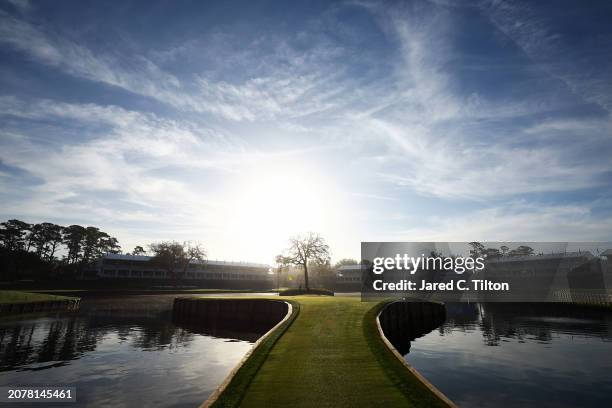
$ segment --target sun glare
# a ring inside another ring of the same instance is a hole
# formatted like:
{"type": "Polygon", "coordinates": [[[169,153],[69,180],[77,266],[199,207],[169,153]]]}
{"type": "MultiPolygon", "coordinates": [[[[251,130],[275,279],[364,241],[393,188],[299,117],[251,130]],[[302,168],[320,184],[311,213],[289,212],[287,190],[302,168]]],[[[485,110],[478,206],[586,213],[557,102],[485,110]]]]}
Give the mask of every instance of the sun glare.
{"type": "Polygon", "coordinates": [[[315,168],[296,162],[279,164],[269,164],[255,168],[241,176],[232,192],[231,205],[227,207],[229,230],[234,240],[241,241],[239,247],[249,247],[254,254],[269,254],[282,249],[290,236],[308,231],[326,232],[333,228],[337,220],[339,200],[334,198],[333,182],[319,173],[315,168]]]}

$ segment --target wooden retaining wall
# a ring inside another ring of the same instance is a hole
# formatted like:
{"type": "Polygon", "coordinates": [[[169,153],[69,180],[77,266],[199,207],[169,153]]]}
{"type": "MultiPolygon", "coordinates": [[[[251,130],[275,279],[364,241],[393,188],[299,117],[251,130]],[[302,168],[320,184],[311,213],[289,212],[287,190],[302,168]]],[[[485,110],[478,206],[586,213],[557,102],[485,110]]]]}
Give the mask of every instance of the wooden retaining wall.
{"type": "Polygon", "coordinates": [[[400,354],[405,355],[409,350],[410,342],[419,337],[430,332],[442,324],[446,318],[446,310],[443,304],[435,302],[422,302],[399,301],[388,304],[382,311],[379,316],[380,325],[389,341],[397,347],[400,354]]]}
{"type": "Polygon", "coordinates": [[[10,303],[0,304],[0,315],[6,315],[43,312],[54,311],[75,311],[79,309],[80,305],[80,299],[69,299],[65,300],[56,300],[40,301],[21,303],[10,303]]]}
{"type": "Polygon", "coordinates": [[[288,309],[288,304],[280,301],[264,299],[217,299],[195,298],[178,298],[174,299],[173,314],[174,320],[196,320],[205,325],[208,321],[212,324],[218,324],[219,322],[230,321],[235,325],[262,326],[268,326],[273,327],[287,315],[288,309]]]}
{"type": "Polygon", "coordinates": [[[381,311],[376,318],[377,327],[380,335],[387,348],[392,352],[396,359],[402,363],[411,373],[445,405],[450,408],[457,408],[457,406],[404,359],[405,350],[402,350],[402,355],[387,336],[391,333],[399,334],[400,338],[393,339],[402,342],[408,341],[407,346],[409,350],[409,340],[424,335],[443,323],[446,317],[446,309],[444,304],[436,302],[425,302],[398,301],[387,304],[381,311]]]}
{"type": "MultiPolygon", "coordinates": [[[[266,327],[251,348],[220,385],[199,408],[207,408],[215,404],[240,370],[247,362],[258,348],[277,330],[290,319],[295,317],[296,313],[294,307],[288,302],[279,300],[263,299],[246,299],[242,298],[226,299],[194,298],[176,298],[174,301],[173,320],[179,322],[197,322],[206,326],[216,325],[229,326],[240,324],[250,328],[255,327],[259,328],[266,327]]],[[[262,364],[262,360],[257,364],[262,364]]]]}

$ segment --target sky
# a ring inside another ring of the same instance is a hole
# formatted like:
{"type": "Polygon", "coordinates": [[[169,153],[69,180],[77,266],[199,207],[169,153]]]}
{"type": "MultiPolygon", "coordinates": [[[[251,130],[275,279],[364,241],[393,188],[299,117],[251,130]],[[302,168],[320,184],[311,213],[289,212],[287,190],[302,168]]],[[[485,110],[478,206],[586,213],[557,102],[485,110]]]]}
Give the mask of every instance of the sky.
{"type": "Polygon", "coordinates": [[[287,2],[256,1],[234,2],[169,1],[0,1],[0,219],[94,225],[118,238],[124,250],[162,240],[198,241],[207,249],[209,258],[271,263],[292,236],[314,230],[330,244],[333,259],[359,258],[360,241],[612,241],[612,2],[525,1],[287,2]]]}

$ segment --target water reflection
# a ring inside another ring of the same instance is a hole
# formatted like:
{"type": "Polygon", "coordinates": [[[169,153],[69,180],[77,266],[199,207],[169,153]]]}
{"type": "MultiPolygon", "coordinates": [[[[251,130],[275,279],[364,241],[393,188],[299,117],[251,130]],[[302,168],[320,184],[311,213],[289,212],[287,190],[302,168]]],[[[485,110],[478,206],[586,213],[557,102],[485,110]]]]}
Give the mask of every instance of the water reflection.
{"type": "Polygon", "coordinates": [[[512,340],[522,343],[529,341],[535,341],[542,344],[549,344],[560,335],[591,337],[599,338],[603,341],[612,341],[612,313],[605,309],[574,306],[566,304],[529,303],[490,303],[488,304],[447,304],[447,321],[437,329],[442,334],[451,335],[455,332],[470,332],[476,330],[481,332],[484,344],[488,346],[499,346],[501,342],[512,340]]]}
{"type": "Polygon", "coordinates": [[[446,304],[446,321],[431,332],[413,341],[405,358],[442,391],[460,406],[499,406],[502,400],[504,406],[608,406],[612,393],[612,382],[608,379],[612,368],[612,361],[609,357],[612,347],[612,311],[564,304],[527,304],[511,303],[467,304],[446,304]]]}
{"type": "Polygon", "coordinates": [[[259,331],[249,327],[231,327],[232,331],[210,330],[193,322],[184,326],[172,321],[171,307],[174,296],[134,296],[126,297],[83,299],[80,312],[54,314],[24,319],[0,319],[0,385],[66,384],[77,387],[77,406],[96,405],[129,406],[146,402],[148,406],[194,406],[203,402],[248,350],[253,342],[260,336],[259,331]]]}
{"type": "Polygon", "coordinates": [[[395,302],[387,305],[379,317],[381,327],[386,337],[401,355],[409,354],[411,343],[416,339],[430,332],[442,324],[445,320],[445,308],[442,304],[411,302],[395,302]]]}
{"type": "Polygon", "coordinates": [[[277,322],[271,320],[267,322],[258,322],[236,319],[229,320],[223,319],[218,319],[210,320],[210,315],[207,320],[206,318],[190,319],[173,317],[173,323],[190,331],[188,332],[216,337],[254,342],[271,329],[277,322]]]}

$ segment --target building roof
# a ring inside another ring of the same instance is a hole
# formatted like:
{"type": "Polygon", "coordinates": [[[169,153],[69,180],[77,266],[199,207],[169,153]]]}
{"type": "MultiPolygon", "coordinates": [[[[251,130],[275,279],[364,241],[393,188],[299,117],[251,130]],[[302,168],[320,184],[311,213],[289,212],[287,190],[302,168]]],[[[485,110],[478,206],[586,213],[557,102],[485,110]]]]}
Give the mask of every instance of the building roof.
{"type": "Polygon", "coordinates": [[[367,265],[357,264],[353,265],[343,265],[337,268],[338,271],[354,270],[358,270],[367,269],[367,265]]]}
{"type": "Polygon", "coordinates": [[[507,256],[496,258],[489,259],[488,262],[494,263],[501,262],[512,262],[531,261],[548,260],[561,259],[584,258],[593,258],[593,255],[588,251],[582,251],[580,252],[570,252],[547,254],[538,255],[522,256],[507,256]]]}
{"type": "MultiPolygon", "coordinates": [[[[270,265],[258,263],[246,262],[220,261],[218,260],[206,260],[199,262],[190,262],[193,263],[198,263],[212,265],[239,266],[245,267],[249,267],[270,268],[270,265]]],[[[153,258],[150,256],[133,255],[127,254],[105,254],[102,258],[109,259],[121,260],[130,261],[138,261],[143,262],[148,261],[153,258]]]]}

